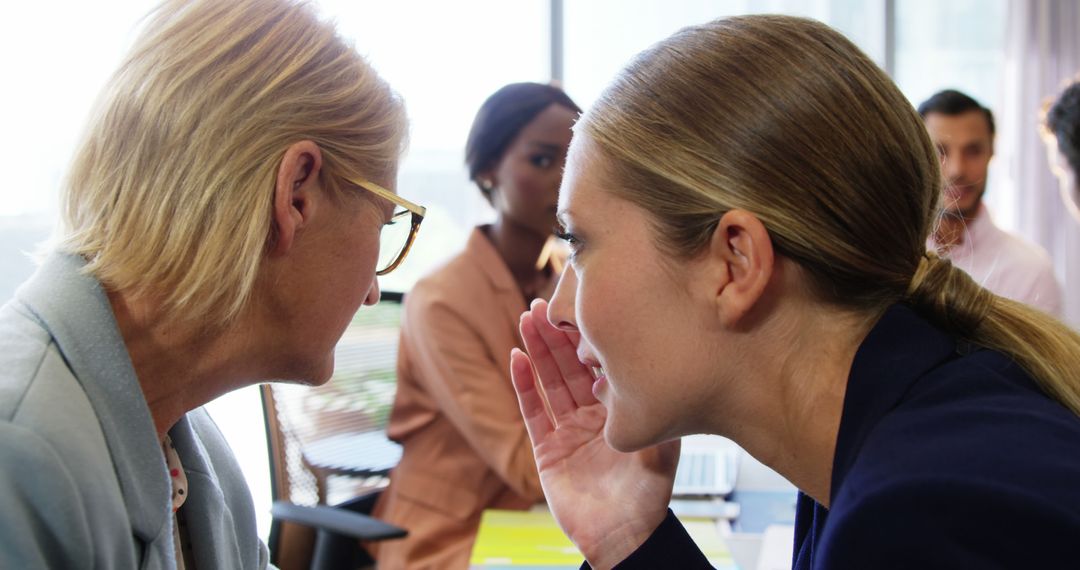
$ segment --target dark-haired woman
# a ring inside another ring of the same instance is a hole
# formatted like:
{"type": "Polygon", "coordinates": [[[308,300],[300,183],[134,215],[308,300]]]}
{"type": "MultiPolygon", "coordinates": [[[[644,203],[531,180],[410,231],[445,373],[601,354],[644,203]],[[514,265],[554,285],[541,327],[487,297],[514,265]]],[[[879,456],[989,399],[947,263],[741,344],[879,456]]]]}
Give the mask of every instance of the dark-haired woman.
{"type": "Polygon", "coordinates": [[[473,123],[466,148],[466,161],[473,180],[498,213],[495,223],[474,229],[463,252],[416,284],[406,299],[398,363],[398,389],[388,429],[389,437],[403,444],[404,454],[377,506],[376,516],[408,529],[409,537],[377,546],[380,569],[421,568],[466,569],[483,509],[525,509],[543,499],[536,467],[508,373],[510,349],[524,346],[517,331],[518,317],[533,299],[551,297],[564,256],[551,246],[558,192],[572,125],[581,111],[561,90],[545,84],[523,83],[504,86],[484,103],[473,123]]]}

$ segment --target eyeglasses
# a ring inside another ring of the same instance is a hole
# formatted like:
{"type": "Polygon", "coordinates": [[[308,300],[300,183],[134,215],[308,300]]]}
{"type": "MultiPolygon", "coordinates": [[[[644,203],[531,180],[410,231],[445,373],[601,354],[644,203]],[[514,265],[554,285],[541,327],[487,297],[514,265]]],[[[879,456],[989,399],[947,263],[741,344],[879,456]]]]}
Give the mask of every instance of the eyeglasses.
{"type": "Polygon", "coordinates": [[[426,213],[426,208],[409,201],[375,183],[365,180],[346,180],[350,183],[369,191],[403,209],[394,213],[389,222],[382,227],[380,235],[379,260],[376,269],[376,275],[382,276],[391,272],[401,264],[411,248],[426,213]],[[406,216],[410,216],[410,224],[406,227],[405,222],[406,216]]]}

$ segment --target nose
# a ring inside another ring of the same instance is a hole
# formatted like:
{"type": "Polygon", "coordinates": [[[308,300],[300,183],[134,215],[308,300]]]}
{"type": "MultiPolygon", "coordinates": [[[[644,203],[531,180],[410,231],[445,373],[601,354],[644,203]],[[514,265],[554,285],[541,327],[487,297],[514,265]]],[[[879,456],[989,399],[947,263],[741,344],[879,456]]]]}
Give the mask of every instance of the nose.
{"type": "Polygon", "coordinates": [[[375,277],[366,297],[363,304],[367,306],[372,306],[377,304],[381,296],[380,286],[377,277],[375,277]]]}
{"type": "Polygon", "coordinates": [[[946,179],[950,181],[954,181],[962,178],[964,170],[961,158],[953,156],[948,156],[943,159],[942,166],[946,179]]]}
{"type": "Polygon", "coordinates": [[[576,271],[569,264],[564,270],[557,285],[555,292],[548,306],[547,318],[552,325],[564,331],[577,331],[575,308],[575,300],[577,285],[576,271]]]}

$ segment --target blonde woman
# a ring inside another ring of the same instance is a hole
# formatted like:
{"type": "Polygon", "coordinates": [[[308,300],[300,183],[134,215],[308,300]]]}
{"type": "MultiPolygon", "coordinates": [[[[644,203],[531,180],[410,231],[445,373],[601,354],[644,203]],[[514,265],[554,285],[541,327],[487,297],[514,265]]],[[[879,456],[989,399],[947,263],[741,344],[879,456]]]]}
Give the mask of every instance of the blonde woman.
{"type": "Polygon", "coordinates": [[[366,62],[305,4],[289,0],[167,1],[156,10],[99,102],[71,168],[63,197],[63,239],[0,315],[0,568],[261,568],[267,566],[267,551],[257,537],[252,500],[232,453],[201,405],[233,389],[278,378],[319,385],[332,375],[334,346],[357,308],[378,301],[377,276],[399,264],[409,242],[380,243],[380,232],[400,205],[415,211],[414,225],[423,211],[392,193],[406,126],[402,103],[366,62]]]}
{"type": "Polygon", "coordinates": [[[730,437],[799,487],[794,568],[1047,568],[1073,566],[1080,527],[1080,338],[1053,318],[984,290],[954,266],[925,251],[925,241],[938,215],[942,181],[937,154],[915,110],[881,70],[844,37],[819,22],[779,16],[750,16],[685,29],[636,57],[577,124],[560,195],[559,214],[573,254],[550,305],[537,301],[520,322],[529,355],[514,353],[511,368],[548,502],[557,520],[594,568],[708,568],[708,563],[667,508],[682,434],[711,433],[730,437]]]}

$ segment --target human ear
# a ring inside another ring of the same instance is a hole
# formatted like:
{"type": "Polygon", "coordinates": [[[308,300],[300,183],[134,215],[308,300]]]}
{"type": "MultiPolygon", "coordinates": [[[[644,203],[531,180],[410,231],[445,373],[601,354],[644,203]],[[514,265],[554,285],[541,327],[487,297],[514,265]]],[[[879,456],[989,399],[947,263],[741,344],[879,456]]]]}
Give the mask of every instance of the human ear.
{"type": "Polygon", "coordinates": [[[319,175],[322,163],[321,151],[315,143],[307,139],[290,145],[286,150],[279,165],[274,192],[272,214],[272,230],[271,253],[277,255],[287,253],[292,247],[297,234],[309,221],[315,207],[314,196],[322,190],[319,184],[319,175]]]}
{"type": "Polygon", "coordinates": [[[714,269],[714,297],[717,313],[722,325],[728,328],[734,328],[746,323],[747,316],[761,302],[773,274],[775,257],[771,240],[767,230],[758,218],[749,212],[736,209],[725,213],[721,218],[710,241],[707,261],[714,269]]]}

